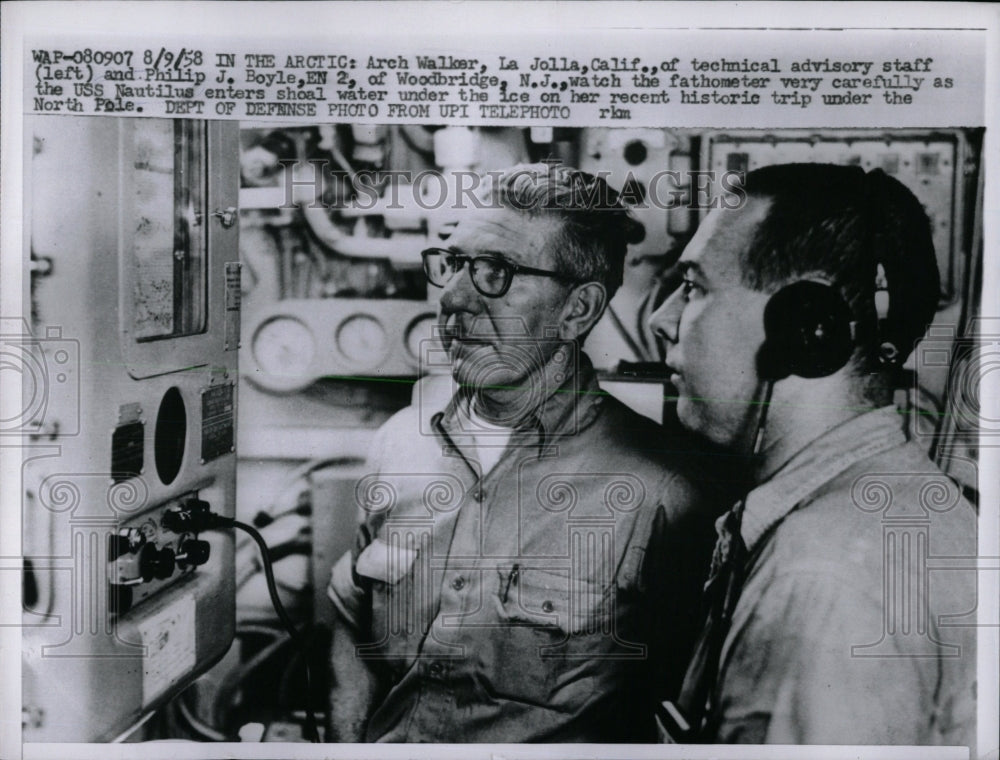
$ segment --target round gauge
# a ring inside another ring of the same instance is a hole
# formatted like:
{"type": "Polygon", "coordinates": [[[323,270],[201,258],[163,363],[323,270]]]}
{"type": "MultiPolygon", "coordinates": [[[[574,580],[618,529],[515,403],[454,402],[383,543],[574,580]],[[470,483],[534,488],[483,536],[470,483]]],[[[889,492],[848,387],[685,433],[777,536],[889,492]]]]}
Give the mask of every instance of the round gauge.
{"type": "Polygon", "coordinates": [[[405,338],[406,347],[412,358],[420,362],[422,355],[426,357],[426,347],[428,341],[434,340],[436,347],[440,348],[439,342],[435,339],[434,328],[437,322],[436,314],[429,313],[418,316],[411,322],[406,331],[405,338]]]}
{"type": "Polygon", "coordinates": [[[276,377],[300,378],[304,376],[312,365],[316,350],[315,338],[307,326],[298,320],[290,317],[279,316],[271,319],[260,326],[253,339],[253,355],[262,371],[276,377]]]}
{"type": "Polygon", "coordinates": [[[345,358],[357,364],[374,365],[380,362],[388,348],[388,336],[385,328],[375,317],[364,314],[356,314],[343,321],[336,330],[336,346],[345,358]]]}

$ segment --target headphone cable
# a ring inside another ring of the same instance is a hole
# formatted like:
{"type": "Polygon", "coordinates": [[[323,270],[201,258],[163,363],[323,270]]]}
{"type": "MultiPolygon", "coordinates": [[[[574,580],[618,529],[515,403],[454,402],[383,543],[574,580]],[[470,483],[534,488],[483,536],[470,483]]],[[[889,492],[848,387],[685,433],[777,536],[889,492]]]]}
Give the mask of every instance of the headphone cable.
{"type": "Polygon", "coordinates": [[[744,476],[746,481],[742,490],[742,495],[734,509],[734,518],[732,527],[736,534],[741,533],[743,519],[746,503],[746,498],[755,486],[754,468],[763,449],[763,444],[769,409],[771,403],[775,381],[769,378],[764,380],[763,399],[755,403],[761,408],[757,416],[748,465],[747,471],[744,476]]]}

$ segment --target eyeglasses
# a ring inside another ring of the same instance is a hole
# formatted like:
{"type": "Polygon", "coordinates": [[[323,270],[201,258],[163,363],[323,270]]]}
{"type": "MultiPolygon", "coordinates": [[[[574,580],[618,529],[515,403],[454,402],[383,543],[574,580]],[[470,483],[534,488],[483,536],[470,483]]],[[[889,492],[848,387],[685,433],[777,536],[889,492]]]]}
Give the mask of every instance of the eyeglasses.
{"type": "Polygon", "coordinates": [[[514,274],[524,274],[547,277],[573,283],[582,281],[550,270],[543,270],[516,264],[500,257],[492,255],[471,256],[440,248],[428,248],[421,252],[425,274],[429,282],[436,287],[444,287],[468,262],[473,286],[481,295],[493,298],[502,297],[509,290],[514,274]]]}

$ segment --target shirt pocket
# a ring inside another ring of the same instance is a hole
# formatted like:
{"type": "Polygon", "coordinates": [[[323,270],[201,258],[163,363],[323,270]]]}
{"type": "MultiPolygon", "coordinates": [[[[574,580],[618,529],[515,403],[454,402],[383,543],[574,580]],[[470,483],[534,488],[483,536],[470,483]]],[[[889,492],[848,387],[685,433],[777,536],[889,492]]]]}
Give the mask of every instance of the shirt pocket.
{"type": "Polygon", "coordinates": [[[498,570],[500,585],[498,592],[504,619],[510,624],[532,626],[550,633],[555,640],[596,633],[605,629],[610,618],[610,594],[602,585],[587,579],[573,577],[569,570],[551,570],[515,567],[508,571],[498,570]]]}
{"type": "Polygon", "coordinates": [[[568,570],[548,570],[515,567],[498,568],[498,585],[495,600],[502,625],[497,631],[494,648],[497,659],[494,682],[498,693],[521,700],[548,702],[553,692],[566,686],[569,681],[582,680],[591,670],[583,664],[598,655],[604,647],[600,638],[611,633],[611,593],[599,584],[586,579],[573,578],[568,570]]]}

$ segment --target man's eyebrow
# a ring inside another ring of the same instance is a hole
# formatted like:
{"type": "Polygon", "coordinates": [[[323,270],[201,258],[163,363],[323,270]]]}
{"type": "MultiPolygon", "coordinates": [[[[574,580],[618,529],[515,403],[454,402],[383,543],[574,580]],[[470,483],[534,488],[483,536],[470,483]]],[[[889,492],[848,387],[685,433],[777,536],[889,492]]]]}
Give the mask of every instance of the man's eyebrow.
{"type": "Polygon", "coordinates": [[[469,254],[463,249],[457,246],[449,245],[446,250],[458,255],[481,256],[485,256],[497,258],[514,263],[515,263],[509,254],[505,252],[493,250],[485,250],[477,252],[473,254],[469,254]]]}
{"type": "Polygon", "coordinates": [[[501,251],[493,250],[485,250],[479,255],[489,256],[502,259],[508,261],[513,261],[509,253],[501,251]]]}

